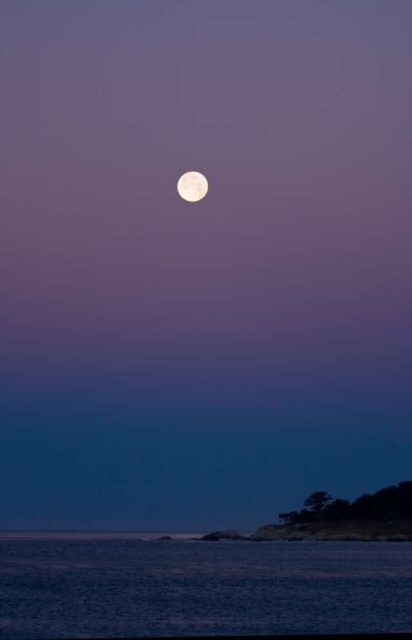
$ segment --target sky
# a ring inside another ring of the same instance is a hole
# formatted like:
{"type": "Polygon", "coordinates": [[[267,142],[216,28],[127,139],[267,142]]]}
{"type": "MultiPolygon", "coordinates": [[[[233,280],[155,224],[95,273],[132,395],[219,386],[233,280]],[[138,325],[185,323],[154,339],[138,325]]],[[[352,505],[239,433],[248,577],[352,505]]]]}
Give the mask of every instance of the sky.
{"type": "Polygon", "coordinates": [[[248,532],[277,519],[278,512],[300,509],[307,495],[318,489],[349,500],[412,477],[412,293],[412,81],[412,2],[403,0],[74,0],[2,0],[0,11],[0,529],[70,529],[168,531],[211,531],[229,527],[248,532]],[[205,174],[210,190],[202,202],[188,203],[177,195],[178,178],[189,169],[205,174]]]}

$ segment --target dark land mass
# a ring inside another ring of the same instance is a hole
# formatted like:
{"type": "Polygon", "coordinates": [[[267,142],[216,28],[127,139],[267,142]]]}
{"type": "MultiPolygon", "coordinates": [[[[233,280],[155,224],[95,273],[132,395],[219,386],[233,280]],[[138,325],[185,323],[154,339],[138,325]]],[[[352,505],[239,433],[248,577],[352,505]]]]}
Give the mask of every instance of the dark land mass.
{"type": "Polygon", "coordinates": [[[281,524],[270,524],[259,527],[255,533],[247,537],[242,536],[235,530],[217,531],[195,539],[207,541],[230,540],[260,541],[281,540],[295,541],[306,540],[333,541],[412,541],[412,481],[406,481],[381,489],[373,494],[364,494],[352,502],[339,498],[334,498],[324,491],[316,491],[305,500],[303,508],[299,511],[293,511],[277,514],[281,524]]]}
{"type": "Polygon", "coordinates": [[[275,540],[287,540],[291,541],[306,540],[331,541],[412,541],[412,520],[405,520],[385,522],[365,520],[353,520],[331,521],[314,522],[286,525],[263,525],[249,538],[256,541],[275,540]]]}
{"type": "Polygon", "coordinates": [[[342,521],[332,521],[314,522],[291,525],[271,524],[262,526],[251,536],[234,535],[226,531],[217,531],[191,540],[212,541],[224,540],[260,542],[281,540],[293,542],[310,540],[317,541],[384,541],[395,542],[412,541],[412,520],[393,521],[384,523],[361,520],[346,520],[342,521]]]}

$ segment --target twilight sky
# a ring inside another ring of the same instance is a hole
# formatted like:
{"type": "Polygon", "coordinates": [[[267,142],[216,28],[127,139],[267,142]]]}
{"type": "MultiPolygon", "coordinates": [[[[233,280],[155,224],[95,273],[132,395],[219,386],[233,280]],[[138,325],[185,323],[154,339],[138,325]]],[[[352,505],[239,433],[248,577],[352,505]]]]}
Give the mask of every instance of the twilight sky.
{"type": "Polygon", "coordinates": [[[71,528],[165,530],[210,530],[232,526],[246,532],[277,519],[278,511],[297,509],[314,489],[347,499],[411,478],[412,447],[412,123],[412,3],[408,0],[41,0],[2,0],[0,11],[0,528],[71,528]],[[210,183],[205,200],[191,205],[178,197],[175,186],[180,175],[189,169],[203,172],[210,183]]]}

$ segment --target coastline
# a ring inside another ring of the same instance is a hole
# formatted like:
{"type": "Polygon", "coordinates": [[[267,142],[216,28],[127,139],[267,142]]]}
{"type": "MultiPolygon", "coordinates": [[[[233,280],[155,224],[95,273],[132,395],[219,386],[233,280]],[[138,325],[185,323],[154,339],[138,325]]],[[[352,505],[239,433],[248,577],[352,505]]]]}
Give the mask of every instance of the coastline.
{"type": "Polygon", "coordinates": [[[248,542],[273,542],[278,541],[297,542],[302,541],[325,542],[340,542],[344,541],[361,542],[412,542],[412,519],[384,522],[365,520],[322,521],[297,524],[268,524],[260,527],[252,534],[241,534],[236,529],[218,530],[210,533],[190,532],[97,531],[77,530],[0,530],[0,540],[13,539],[25,540],[42,539],[106,540],[121,539],[153,541],[193,541],[214,542],[218,541],[233,542],[237,541],[248,542]]]}
{"type": "Polygon", "coordinates": [[[358,520],[347,520],[343,521],[324,521],[290,525],[284,525],[270,524],[259,527],[254,534],[247,536],[240,535],[236,530],[216,531],[198,538],[191,538],[192,540],[207,541],[217,541],[222,540],[260,542],[279,541],[327,541],[402,542],[412,542],[412,520],[404,520],[385,522],[358,520]]]}

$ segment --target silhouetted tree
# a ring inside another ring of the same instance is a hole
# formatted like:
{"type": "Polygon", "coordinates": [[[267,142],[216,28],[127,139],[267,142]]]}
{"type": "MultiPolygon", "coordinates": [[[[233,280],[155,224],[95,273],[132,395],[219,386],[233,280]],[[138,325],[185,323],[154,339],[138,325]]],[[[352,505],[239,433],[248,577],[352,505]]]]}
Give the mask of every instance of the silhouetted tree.
{"type": "Polygon", "coordinates": [[[350,517],[350,502],[347,500],[340,499],[336,499],[325,506],[322,512],[323,517],[325,520],[336,521],[344,519],[350,517]]]}
{"type": "Polygon", "coordinates": [[[412,518],[412,481],[405,481],[398,484],[397,487],[399,495],[400,510],[402,518],[412,518]]]}
{"type": "Polygon", "coordinates": [[[372,504],[371,495],[367,493],[362,495],[353,502],[350,507],[350,517],[354,519],[372,519],[372,504]]]}
{"type": "Polygon", "coordinates": [[[291,524],[295,524],[297,520],[298,512],[296,511],[292,511],[290,512],[280,513],[279,512],[278,517],[280,521],[283,521],[282,524],[290,525],[291,524]]]}
{"type": "Polygon", "coordinates": [[[313,493],[304,501],[304,506],[309,508],[312,513],[319,521],[322,517],[322,513],[327,504],[333,499],[327,492],[322,491],[318,491],[313,493]]]}
{"type": "Polygon", "coordinates": [[[298,523],[305,523],[312,522],[317,519],[317,515],[307,509],[303,509],[298,513],[296,521],[298,523]]]}
{"type": "Polygon", "coordinates": [[[399,519],[401,515],[399,492],[396,486],[390,486],[380,490],[371,496],[371,515],[374,519],[381,520],[399,519]]]}
{"type": "Polygon", "coordinates": [[[299,512],[293,511],[279,514],[279,519],[288,524],[296,524],[322,520],[361,519],[385,520],[412,519],[412,481],[404,481],[396,485],[388,486],[372,494],[367,493],[360,496],[351,503],[347,500],[334,499],[327,493],[323,491],[314,492],[305,500],[303,509],[299,512]]]}

